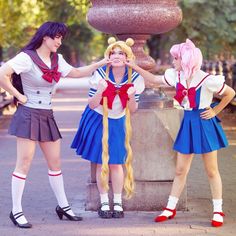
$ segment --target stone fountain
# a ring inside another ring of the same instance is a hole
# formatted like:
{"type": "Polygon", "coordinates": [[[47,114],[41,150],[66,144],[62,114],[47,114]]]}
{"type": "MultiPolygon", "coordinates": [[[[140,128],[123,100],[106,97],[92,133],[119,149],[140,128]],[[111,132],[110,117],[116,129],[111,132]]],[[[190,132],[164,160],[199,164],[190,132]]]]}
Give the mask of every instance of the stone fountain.
{"type": "MultiPolygon", "coordinates": [[[[131,200],[124,200],[124,205],[127,210],[160,210],[165,206],[172,184],[174,175],[175,159],[176,154],[172,149],[173,141],[176,135],[179,125],[181,117],[181,112],[173,108],[173,101],[165,96],[161,98],[159,90],[147,89],[141,99],[139,109],[132,117],[133,136],[131,145],[132,145],[134,157],[134,172],[136,184],[136,192],[134,196],[131,200]]],[[[89,24],[96,29],[105,33],[115,35],[122,40],[131,37],[136,41],[132,48],[136,57],[136,63],[143,68],[149,70],[155,66],[155,61],[148,55],[144,52],[144,44],[151,34],[160,34],[171,30],[178,26],[182,20],[182,11],[178,6],[176,0],[91,0],[92,6],[88,12],[87,17],[89,24]]],[[[95,170],[96,166],[92,163],[91,168],[91,179],[89,180],[86,207],[87,210],[96,210],[99,203],[99,196],[96,185],[95,170]]],[[[186,188],[178,205],[178,209],[186,209],[186,188]]]]}

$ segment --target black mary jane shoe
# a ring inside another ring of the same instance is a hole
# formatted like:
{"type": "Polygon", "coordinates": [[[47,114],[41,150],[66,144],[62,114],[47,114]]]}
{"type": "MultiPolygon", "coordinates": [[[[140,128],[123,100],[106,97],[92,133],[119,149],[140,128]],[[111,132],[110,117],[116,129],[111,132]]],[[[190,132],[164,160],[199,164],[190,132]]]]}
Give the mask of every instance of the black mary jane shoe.
{"type": "Polygon", "coordinates": [[[98,214],[100,218],[107,219],[112,218],[112,212],[109,210],[102,210],[102,207],[106,205],[110,206],[109,205],[108,203],[102,203],[98,210],[98,214]]]}
{"type": "Polygon", "coordinates": [[[28,223],[28,222],[24,224],[21,224],[17,222],[17,219],[23,216],[24,216],[23,212],[19,212],[13,215],[12,211],[9,216],[13,223],[14,224],[18,227],[21,228],[32,228],[32,224],[28,223]]]}
{"type": "MultiPolygon", "coordinates": [[[[124,218],[124,211],[123,210],[121,211],[113,210],[112,217],[115,218],[124,218]]],[[[114,206],[120,206],[122,209],[122,205],[119,203],[114,203],[114,206]]]]}
{"type": "Polygon", "coordinates": [[[78,216],[73,216],[68,214],[67,211],[71,210],[70,206],[64,207],[62,208],[58,205],[55,210],[56,210],[56,212],[60,220],[62,220],[63,216],[65,216],[68,220],[73,221],[82,221],[83,218],[78,216]]]}

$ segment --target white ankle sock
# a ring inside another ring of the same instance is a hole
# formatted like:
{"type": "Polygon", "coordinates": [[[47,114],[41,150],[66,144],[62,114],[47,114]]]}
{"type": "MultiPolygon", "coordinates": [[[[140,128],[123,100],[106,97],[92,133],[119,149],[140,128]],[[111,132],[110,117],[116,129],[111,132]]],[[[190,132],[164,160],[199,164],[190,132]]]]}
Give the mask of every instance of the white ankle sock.
{"type": "Polygon", "coordinates": [[[103,205],[101,208],[101,210],[106,211],[106,210],[110,210],[109,203],[108,193],[103,193],[105,194],[100,194],[100,200],[101,204],[106,203],[108,203],[108,205],[103,205]]]}
{"type": "MultiPolygon", "coordinates": [[[[20,173],[14,172],[13,171],[12,178],[12,202],[13,206],[12,211],[13,215],[18,214],[16,213],[22,212],[22,206],[21,202],[25,184],[26,176],[26,175],[20,173]]],[[[20,224],[24,224],[28,222],[25,217],[24,215],[15,220],[20,224]]]]}
{"type": "MultiPolygon", "coordinates": [[[[167,208],[173,210],[175,209],[179,199],[178,198],[173,196],[169,196],[168,202],[167,205],[166,209],[167,208]]],[[[161,217],[163,215],[167,217],[171,216],[173,213],[171,211],[165,210],[161,213],[161,217]]]]}
{"type": "MultiPolygon", "coordinates": [[[[63,177],[61,171],[56,171],[48,170],[49,181],[52,189],[57,199],[58,203],[58,205],[62,208],[69,206],[69,204],[65,193],[64,186],[63,177]]],[[[68,210],[67,213],[70,215],[75,216],[75,215],[72,210],[68,210]]]]}
{"type": "Polygon", "coordinates": [[[122,194],[118,194],[114,193],[113,204],[114,202],[114,210],[119,211],[123,211],[123,210],[122,206],[119,206],[122,205],[122,198],[122,194]],[[121,204],[120,205],[115,205],[115,203],[121,204]]]}
{"type": "MultiPolygon", "coordinates": [[[[223,212],[222,209],[223,200],[221,199],[212,199],[213,205],[213,212],[223,212]]],[[[215,214],[214,213],[213,218],[214,221],[223,222],[223,216],[222,216],[219,214],[215,214]]]]}

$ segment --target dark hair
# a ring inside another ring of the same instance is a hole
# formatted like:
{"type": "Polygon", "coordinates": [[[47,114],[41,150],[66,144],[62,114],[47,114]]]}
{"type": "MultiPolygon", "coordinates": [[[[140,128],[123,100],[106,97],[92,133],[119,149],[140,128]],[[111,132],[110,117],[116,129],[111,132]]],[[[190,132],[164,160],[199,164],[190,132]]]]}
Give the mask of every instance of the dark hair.
{"type": "Polygon", "coordinates": [[[35,50],[41,46],[44,37],[47,36],[51,37],[53,39],[58,35],[62,36],[64,38],[67,33],[67,27],[64,23],[56,22],[45,22],[45,23],[41,25],[38,29],[35,34],[27,45],[23,47],[22,51],[27,50],[35,50]]]}

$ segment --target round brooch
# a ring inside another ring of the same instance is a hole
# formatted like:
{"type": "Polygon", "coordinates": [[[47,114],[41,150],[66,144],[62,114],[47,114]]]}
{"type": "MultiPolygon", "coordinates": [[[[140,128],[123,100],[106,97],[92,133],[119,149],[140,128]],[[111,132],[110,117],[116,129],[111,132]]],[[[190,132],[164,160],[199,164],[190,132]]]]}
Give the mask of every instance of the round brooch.
{"type": "Polygon", "coordinates": [[[182,95],[186,96],[188,93],[188,91],[187,90],[183,90],[182,93],[182,95]]]}

